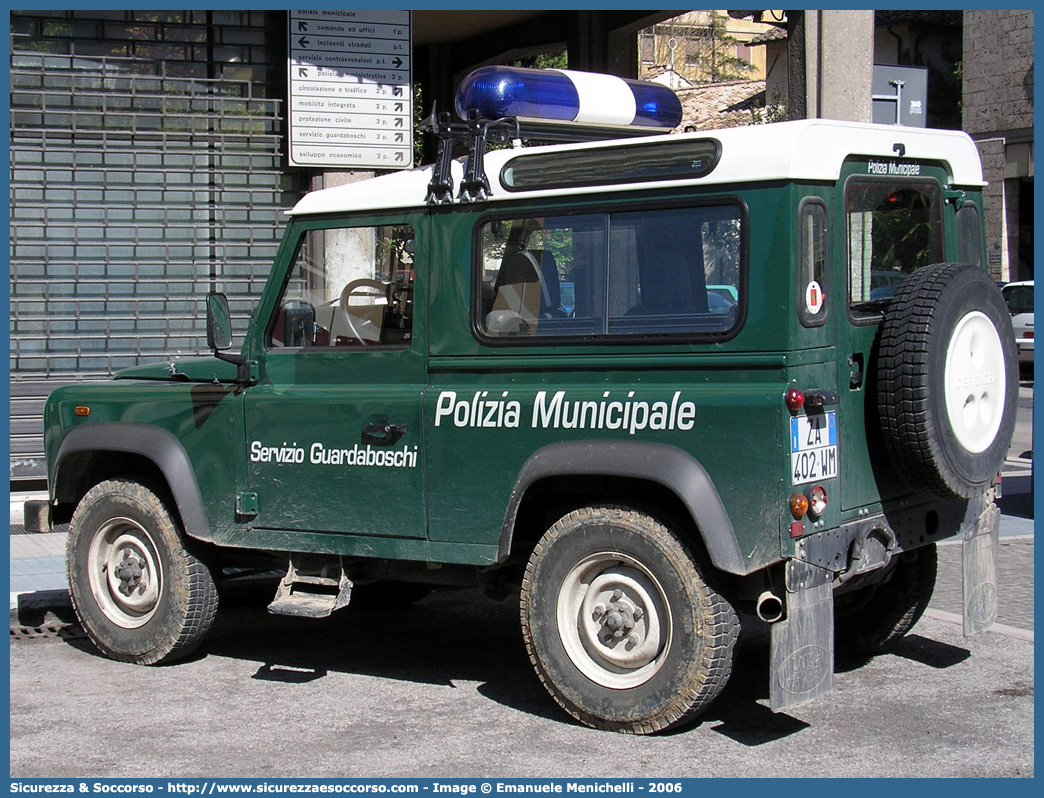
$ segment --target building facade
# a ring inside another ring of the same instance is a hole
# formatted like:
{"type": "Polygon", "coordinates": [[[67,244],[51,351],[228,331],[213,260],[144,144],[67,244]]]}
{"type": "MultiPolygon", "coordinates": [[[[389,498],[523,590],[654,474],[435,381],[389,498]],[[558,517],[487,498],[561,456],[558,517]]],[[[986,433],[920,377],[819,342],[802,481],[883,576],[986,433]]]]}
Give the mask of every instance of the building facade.
{"type": "MultiPolygon", "coordinates": [[[[771,24],[729,16],[728,11],[691,11],[664,21],[641,31],[638,38],[639,68],[637,77],[662,82],[674,89],[687,88],[700,83],[759,80],[764,79],[766,68],[764,48],[753,46],[751,41],[772,28],[771,24]]],[[[785,19],[783,12],[767,12],[782,24],[785,19]]]]}
{"type": "Polygon", "coordinates": [[[985,178],[989,183],[984,201],[987,232],[987,250],[991,271],[999,281],[1033,280],[1034,21],[1032,10],[980,10],[964,12],[963,41],[963,128],[976,140],[982,158],[985,178]]]}

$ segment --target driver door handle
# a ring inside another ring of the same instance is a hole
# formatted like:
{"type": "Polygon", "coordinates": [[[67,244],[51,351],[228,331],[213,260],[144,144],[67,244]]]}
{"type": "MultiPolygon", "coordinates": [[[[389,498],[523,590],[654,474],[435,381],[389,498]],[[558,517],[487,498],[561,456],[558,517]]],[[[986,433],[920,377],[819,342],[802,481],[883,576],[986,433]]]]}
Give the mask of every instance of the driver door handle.
{"type": "Polygon", "coordinates": [[[393,446],[407,433],[407,426],[403,424],[388,424],[368,424],[364,426],[362,436],[362,443],[377,446],[393,446]]]}

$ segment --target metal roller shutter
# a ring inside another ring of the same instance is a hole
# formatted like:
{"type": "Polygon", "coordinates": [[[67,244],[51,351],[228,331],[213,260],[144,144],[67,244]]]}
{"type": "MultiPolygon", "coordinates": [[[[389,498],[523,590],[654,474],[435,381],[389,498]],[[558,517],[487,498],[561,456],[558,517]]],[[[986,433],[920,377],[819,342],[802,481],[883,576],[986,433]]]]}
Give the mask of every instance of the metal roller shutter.
{"type": "Polygon", "coordinates": [[[43,476],[40,410],[45,393],[61,382],[106,378],[123,367],[198,354],[205,345],[203,297],[211,289],[226,291],[235,313],[245,319],[271,265],[282,227],[282,211],[300,196],[299,178],[284,173],[285,12],[237,11],[72,11],[11,12],[11,294],[10,363],[12,396],[11,479],[43,476]]]}

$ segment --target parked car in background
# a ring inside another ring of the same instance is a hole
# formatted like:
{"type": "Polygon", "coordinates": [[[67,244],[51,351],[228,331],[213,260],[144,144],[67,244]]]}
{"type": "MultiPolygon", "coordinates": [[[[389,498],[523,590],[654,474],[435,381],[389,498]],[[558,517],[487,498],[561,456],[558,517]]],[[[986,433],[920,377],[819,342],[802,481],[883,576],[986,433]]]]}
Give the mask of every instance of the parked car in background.
{"type": "Polygon", "coordinates": [[[1002,292],[1012,316],[1012,324],[1015,333],[1019,364],[1033,364],[1034,339],[1034,281],[1011,282],[1003,287],[1002,292]]]}

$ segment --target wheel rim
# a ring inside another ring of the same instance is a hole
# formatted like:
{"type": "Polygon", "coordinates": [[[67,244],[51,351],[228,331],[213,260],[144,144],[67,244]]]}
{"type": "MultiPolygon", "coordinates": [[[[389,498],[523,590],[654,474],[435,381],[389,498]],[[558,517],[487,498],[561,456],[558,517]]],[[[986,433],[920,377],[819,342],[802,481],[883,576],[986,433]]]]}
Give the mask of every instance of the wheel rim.
{"type": "Polygon", "coordinates": [[[123,628],[132,629],[141,627],[151,619],[156,612],[161,592],[163,577],[155,545],[149,533],[139,524],[128,518],[112,518],[98,529],[92,540],[88,557],[88,569],[91,591],[98,605],[108,620],[123,628]]]}
{"type": "Polygon", "coordinates": [[[661,668],[671,646],[671,615],[662,587],[650,571],[635,559],[616,552],[604,552],[590,556],[572,568],[563,582],[557,605],[557,618],[560,637],[568,657],[581,673],[599,685],[613,689],[628,689],[645,683],[661,668]]]}
{"type": "Polygon", "coordinates": [[[956,326],[947,351],[944,375],[944,388],[947,414],[956,439],[966,451],[976,454],[985,451],[994,441],[1001,424],[1005,403],[1006,384],[1003,347],[997,330],[991,319],[981,312],[975,311],[964,316],[956,326]]]}

